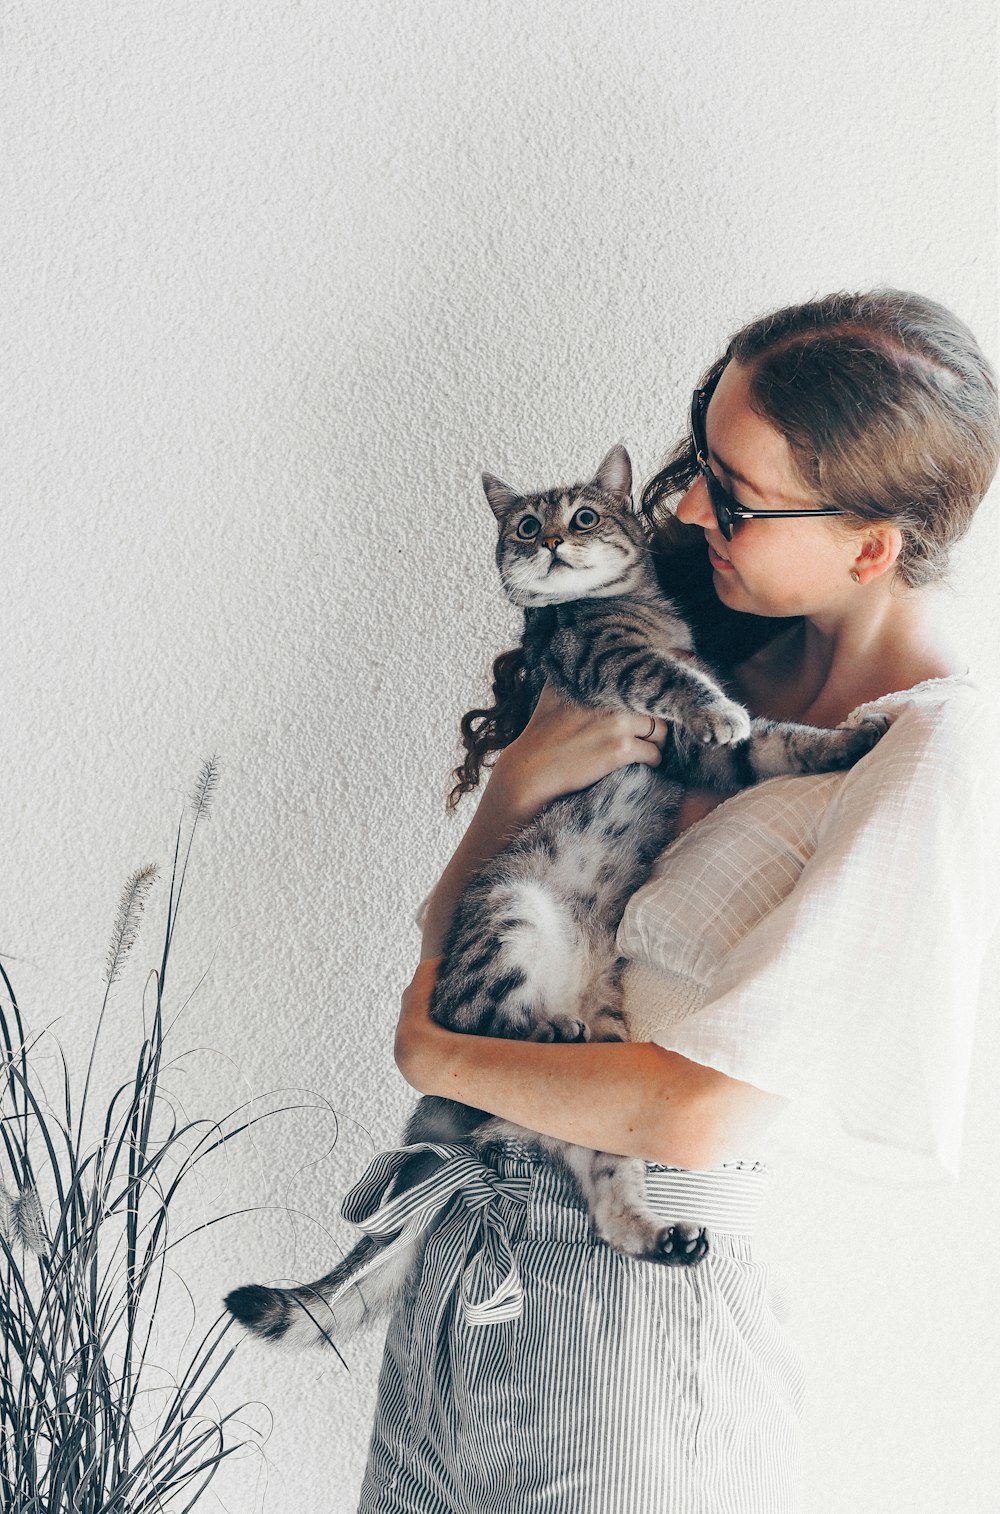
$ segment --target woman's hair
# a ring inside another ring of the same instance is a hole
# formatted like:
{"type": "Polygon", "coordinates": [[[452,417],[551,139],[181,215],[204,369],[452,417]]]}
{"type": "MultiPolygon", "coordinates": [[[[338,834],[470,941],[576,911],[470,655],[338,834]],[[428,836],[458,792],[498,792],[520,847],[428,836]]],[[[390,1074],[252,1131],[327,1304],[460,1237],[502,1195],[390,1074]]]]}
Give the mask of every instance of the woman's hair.
{"type": "MultiPolygon", "coordinates": [[[[848,525],[893,522],[904,538],[894,572],[905,585],[918,587],[944,578],[951,546],[963,536],[1000,463],[1000,425],[996,378],[970,329],[941,304],[916,294],[892,288],[862,293],[837,293],[815,301],[785,307],[745,325],[703,374],[699,386],[711,389],[730,360],[748,369],[750,406],[786,438],[796,470],[814,501],[843,509],[848,525]]],[[[715,595],[702,532],[678,523],[670,506],[699,476],[692,439],[686,433],[642,492],[641,507],[652,528],[659,581],[692,625],[700,655],[723,670],[746,657],[788,623],[729,611],[715,595]]],[[[520,735],[530,715],[518,649],[503,654],[494,664],[493,705],[466,713],[460,728],[466,752],[448,801],[449,809],[478,783],[483,760],[520,735]]]]}
{"type": "Polygon", "coordinates": [[[463,795],[478,786],[484,761],[489,754],[498,752],[520,736],[532,714],[523,651],[520,646],[502,653],[494,662],[492,690],[493,702],[489,707],[469,710],[461,719],[460,730],[465,755],[461,763],[453,771],[456,782],[447,798],[447,810],[453,810],[463,795]]]}

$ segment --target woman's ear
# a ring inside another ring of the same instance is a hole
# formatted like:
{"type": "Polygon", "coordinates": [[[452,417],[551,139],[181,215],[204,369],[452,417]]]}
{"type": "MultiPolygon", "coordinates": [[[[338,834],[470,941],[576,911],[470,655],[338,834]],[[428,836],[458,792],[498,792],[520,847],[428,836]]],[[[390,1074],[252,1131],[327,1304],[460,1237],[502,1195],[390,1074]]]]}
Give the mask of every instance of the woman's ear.
{"type": "Polygon", "coordinates": [[[902,549],[902,534],[898,526],[889,523],[866,528],[851,567],[851,577],[862,584],[877,578],[894,566],[902,549]]]}

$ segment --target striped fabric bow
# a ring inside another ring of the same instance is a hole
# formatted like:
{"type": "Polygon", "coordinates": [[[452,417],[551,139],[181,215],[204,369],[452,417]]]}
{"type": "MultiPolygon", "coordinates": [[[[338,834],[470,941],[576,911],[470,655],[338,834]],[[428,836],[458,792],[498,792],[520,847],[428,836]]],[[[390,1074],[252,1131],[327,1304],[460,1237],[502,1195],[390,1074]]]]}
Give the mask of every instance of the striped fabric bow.
{"type": "Polygon", "coordinates": [[[510,1205],[525,1206],[530,1190],[530,1176],[503,1177],[465,1145],[424,1142],[389,1151],[378,1156],[342,1203],[343,1217],[370,1234],[395,1238],[352,1277],[349,1287],[390,1260],[430,1226],[434,1225],[433,1243],[425,1252],[423,1268],[434,1273],[418,1294],[413,1338],[414,1356],[410,1362],[410,1398],[422,1406],[414,1422],[414,1444],[427,1426],[433,1370],[455,1297],[467,1326],[491,1325],[521,1317],[523,1292],[508,1228],[510,1205]],[[441,1158],[440,1165],[419,1183],[381,1203],[400,1168],[415,1154],[431,1151],[441,1158]]]}

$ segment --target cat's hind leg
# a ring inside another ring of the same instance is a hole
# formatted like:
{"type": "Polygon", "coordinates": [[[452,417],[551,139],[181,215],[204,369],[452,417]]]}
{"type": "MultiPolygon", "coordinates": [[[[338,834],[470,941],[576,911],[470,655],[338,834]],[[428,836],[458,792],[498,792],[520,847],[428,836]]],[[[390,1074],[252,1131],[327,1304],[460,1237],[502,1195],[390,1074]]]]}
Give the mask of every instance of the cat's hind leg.
{"type": "Polygon", "coordinates": [[[707,1254],[708,1244],[704,1229],[688,1224],[666,1222],[650,1210],[647,1202],[644,1164],[638,1159],[568,1145],[564,1159],[577,1178],[586,1199],[595,1230],[614,1249],[636,1257],[669,1265],[696,1265],[707,1254]]]}
{"type": "Polygon", "coordinates": [[[488,1121],[477,1129],[472,1142],[478,1149],[507,1136],[536,1147],[553,1158],[573,1176],[586,1204],[594,1232],[612,1248],[634,1258],[672,1266],[696,1266],[708,1253],[709,1245],[704,1228],[686,1223],[670,1223],[651,1209],[647,1200],[644,1163],[639,1159],[603,1152],[598,1152],[547,1136],[498,1118],[488,1121]]]}
{"type": "Polygon", "coordinates": [[[514,878],[493,884],[488,897],[489,936],[477,974],[462,975],[461,957],[447,963],[448,979],[440,985],[440,1000],[446,1011],[442,1021],[458,1029],[474,1029],[483,1034],[516,1039],[587,1040],[591,1031],[579,1011],[588,976],[585,932],[560,894],[539,880],[514,878]],[[460,1014],[447,1013],[456,990],[465,995],[460,1014]]]}
{"type": "Polygon", "coordinates": [[[494,1033],[539,1041],[579,1042],[626,1039],[626,1018],[621,1008],[620,965],[612,931],[596,917],[602,876],[588,876],[588,870],[599,869],[587,847],[566,842],[561,865],[564,873],[574,864],[575,885],[571,887],[564,878],[558,890],[536,880],[524,880],[496,891],[504,906],[498,925],[499,981],[507,992],[507,1002],[494,1013],[494,1033]]]}
{"type": "Polygon", "coordinates": [[[667,1222],[650,1209],[647,1201],[644,1163],[639,1159],[590,1150],[565,1142],[562,1159],[576,1178],[586,1200],[595,1232],[613,1248],[627,1255],[668,1265],[696,1265],[707,1254],[708,1244],[704,1230],[694,1225],[667,1222]]]}

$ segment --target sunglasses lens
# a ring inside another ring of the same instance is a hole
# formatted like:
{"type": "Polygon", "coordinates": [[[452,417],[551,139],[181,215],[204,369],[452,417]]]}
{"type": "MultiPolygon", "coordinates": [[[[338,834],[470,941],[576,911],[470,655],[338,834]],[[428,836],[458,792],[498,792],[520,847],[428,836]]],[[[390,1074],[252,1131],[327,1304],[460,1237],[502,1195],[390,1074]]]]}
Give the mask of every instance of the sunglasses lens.
{"type": "MultiPolygon", "coordinates": [[[[705,463],[699,463],[706,482],[719,529],[727,541],[732,540],[734,517],[730,511],[728,495],[705,463]]],[[[706,390],[696,390],[693,397],[691,412],[691,431],[696,452],[704,456],[707,450],[704,419],[708,398],[706,390]]]]}
{"type": "Polygon", "coordinates": [[[732,540],[733,534],[733,518],[729,509],[727,496],[713,476],[709,475],[708,479],[710,495],[719,528],[726,541],[732,540]]]}

